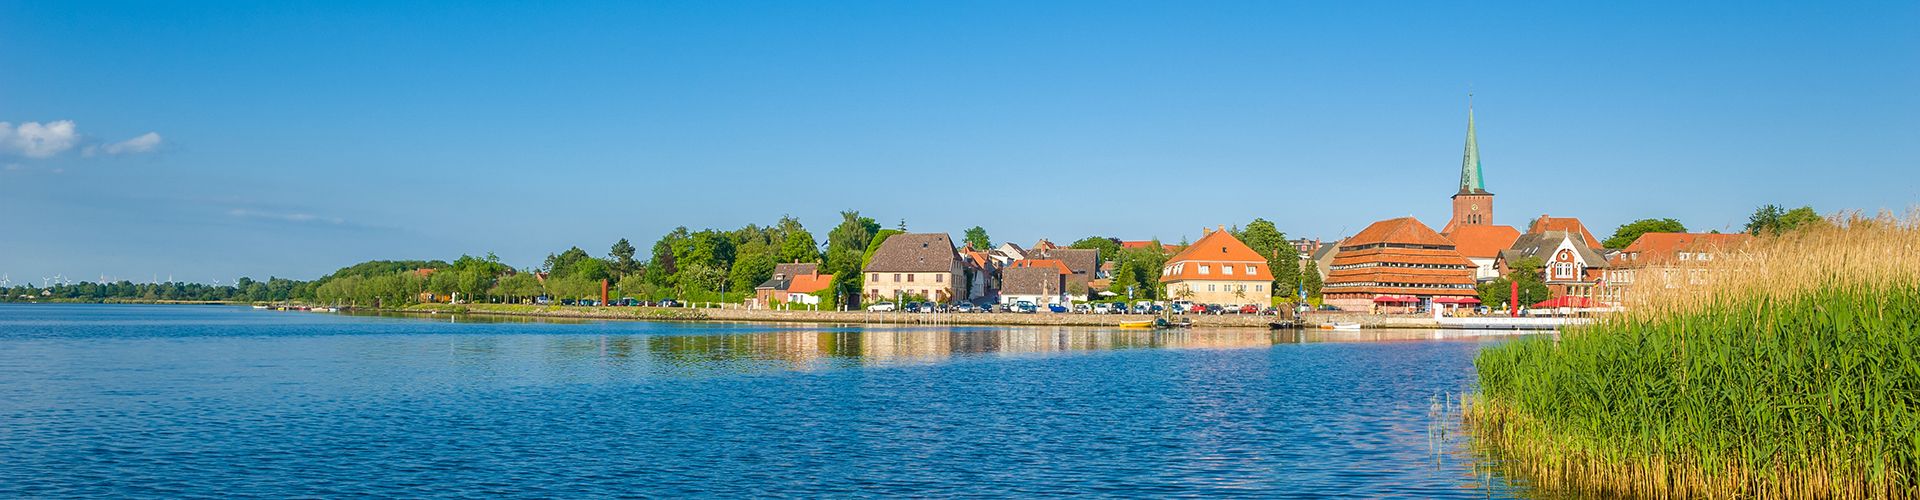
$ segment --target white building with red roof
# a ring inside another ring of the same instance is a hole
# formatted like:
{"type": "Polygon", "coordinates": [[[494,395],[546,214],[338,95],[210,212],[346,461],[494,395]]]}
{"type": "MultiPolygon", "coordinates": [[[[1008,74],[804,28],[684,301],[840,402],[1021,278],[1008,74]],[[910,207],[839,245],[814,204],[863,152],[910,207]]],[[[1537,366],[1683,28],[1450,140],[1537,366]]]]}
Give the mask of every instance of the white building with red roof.
{"type": "Polygon", "coordinates": [[[1165,284],[1167,296],[1205,304],[1219,304],[1225,306],[1254,305],[1264,307],[1271,303],[1273,276],[1265,259],[1221,227],[1213,230],[1205,230],[1206,234],[1166,261],[1160,281],[1165,284]]]}

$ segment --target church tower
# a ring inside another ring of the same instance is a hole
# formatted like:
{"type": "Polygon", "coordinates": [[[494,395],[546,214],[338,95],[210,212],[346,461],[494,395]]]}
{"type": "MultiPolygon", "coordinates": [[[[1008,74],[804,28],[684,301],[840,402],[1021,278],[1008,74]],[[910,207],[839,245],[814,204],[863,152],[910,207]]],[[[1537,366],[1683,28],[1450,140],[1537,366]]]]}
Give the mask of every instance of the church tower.
{"type": "Polygon", "coordinates": [[[1458,191],[1452,196],[1453,214],[1441,233],[1451,234],[1459,227],[1474,225],[1491,225],[1493,213],[1493,194],[1485,190],[1478,151],[1472,109],[1471,98],[1469,108],[1469,117],[1458,191]]]}

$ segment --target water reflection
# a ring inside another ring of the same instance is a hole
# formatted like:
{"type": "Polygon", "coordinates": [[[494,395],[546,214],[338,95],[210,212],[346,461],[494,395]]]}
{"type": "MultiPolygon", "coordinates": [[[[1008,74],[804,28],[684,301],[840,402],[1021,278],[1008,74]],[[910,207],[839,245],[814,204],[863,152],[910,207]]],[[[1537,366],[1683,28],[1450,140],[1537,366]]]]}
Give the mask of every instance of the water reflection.
{"type": "MultiPolygon", "coordinates": [[[[932,364],[965,358],[1011,358],[1136,349],[1254,349],[1300,343],[1470,340],[1508,332],[1401,330],[1357,332],[1277,331],[1246,329],[1203,329],[1156,331],[1085,328],[1009,328],[985,327],[867,328],[854,326],[768,325],[731,324],[741,331],[716,333],[709,327],[696,334],[623,334],[542,336],[525,339],[550,362],[600,362],[631,367],[652,367],[657,374],[697,375],[703,372],[747,373],[777,371],[811,371],[836,368],[932,364]]],[[[453,339],[449,352],[472,361],[511,356],[513,340],[493,335],[453,339]]]]}

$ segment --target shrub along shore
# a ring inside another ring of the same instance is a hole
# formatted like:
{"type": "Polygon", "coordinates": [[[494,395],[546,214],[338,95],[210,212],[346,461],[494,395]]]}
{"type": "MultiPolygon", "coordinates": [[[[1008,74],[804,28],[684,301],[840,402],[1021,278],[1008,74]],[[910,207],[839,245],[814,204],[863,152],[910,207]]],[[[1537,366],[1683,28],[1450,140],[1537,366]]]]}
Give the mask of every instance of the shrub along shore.
{"type": "Polygon", "coordinates": [[[1588,493],[1689,497],[1904,498],[1920,493],[1920,295],[1920,216],[1854,218],[1761,241],[1739,253],[1696,269],[1712,283],[1692,289],[1634,289],[1629,296],[1631,312],[1553,337],[1524,338],[1481,353],[1476,360],[1481,392],[1470,397],[1463,415],[1481,447],[1507,472],[1528,476],[1544,489],[1588,493]]]}

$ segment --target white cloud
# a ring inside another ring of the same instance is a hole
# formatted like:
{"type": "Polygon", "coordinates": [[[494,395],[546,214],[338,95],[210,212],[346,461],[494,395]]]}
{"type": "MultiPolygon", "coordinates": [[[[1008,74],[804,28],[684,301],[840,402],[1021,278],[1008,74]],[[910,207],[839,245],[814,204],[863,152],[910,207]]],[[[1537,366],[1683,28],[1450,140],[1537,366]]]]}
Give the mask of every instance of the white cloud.
{"type": "Polygon", "coordinates": [[[7,122],[0,122],[0,152],[8,152],[32,158],[47,158],[72,148],[80,139],[71,120],[61,120],[47,123],[24,122],[16,126],[7,122]]]}
{"type": "Polygon", "coordinates": [[[150,152],[156,149],[162,142],[161,136],[153,131],[121,142],[106,145],[103,149],[106,154],[113,155],[129,154],[150,152]]]}
{"type": "Polygon", "coordinates": [[[344,224],[345,220],[334,217],[325,217],[304,213],[290,213],[272,212],[241,208],[229,210],[228,215],[236,217],[272,220],[299,223],[319,223],[339,225],[344,224]]]}

